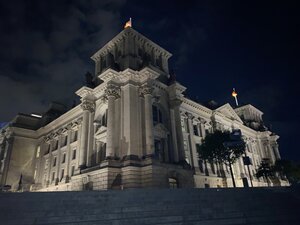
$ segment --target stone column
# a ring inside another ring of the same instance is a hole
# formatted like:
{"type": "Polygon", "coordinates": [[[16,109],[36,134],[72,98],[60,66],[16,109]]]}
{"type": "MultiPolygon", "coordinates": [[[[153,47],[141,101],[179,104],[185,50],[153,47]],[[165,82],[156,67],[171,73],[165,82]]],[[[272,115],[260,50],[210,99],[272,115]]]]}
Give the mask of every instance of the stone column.
{"type": "Polygon", "coordinates": [[[86,164],[88,141],[89,126],[90,112],[95,110],[95,104],[93,101],[86,99],[82,102],[81,106],[83,110],[83,118],[81,128],[80,146],[79,151],[79,168],[82,169],[86,168],[86,164]]]}
{"type": "Polygon", "coordinates": [[[198,156],[194,139],[194,129],[192,119],[193,121],[194,116],[191,114],[189,113],[187,114],[188,118],[189,134],[190,149],[191,155],[192,160],[191,161],[193,167],[199,167],[198,162],[198,156]]]}
{"type": "Polygon", "coordinates": [[[93,137],[94,135],[93,142],[94,157],[92,163],[92,164],[95,163],[93,164],[98,164],[98,146],[97,142],[95,138],[95,135],[99,126],[100,126],[100,122],[98,121],[94,121],[93,124],[93,137]]]}
{"type": "Polygon", "coordinates": [[[94,121],[95,109],[93,109],[90,111],[89,120],[89,126],[88,130],[89,130],[88,135],[88,139],[87,156],[87,167],[93,166],[92,165],[92,159],[94,143],[94,121]]]}
{"type": "Polygon", "coordinates": [[[61,159],[60,155],[61,157],[61,139],[62,137],[60,132],[56,135],[58,135],[57,142],[58,144],[57,145],[58,147],[56,151],[57,151],[56,162],[56,172],[55,181],[55,185],[58,184],[59,180],[60,182],[60,171],[61,159]]]}
{"type": "Polygon", "coordinates": [[[145,135],[146,141],[145,139],[146,147],[146,155],[150,155],[154,154],[154,147],[153,128],[153,124],[152,105],[152,94],[153,88],[147,85],[148,86],[143,86],[141,89],[141,93],[144,97],[145,101],[144,100],[145,108],[145,135]]]}
{"type": "MultiPolygon", "coordinates": [[[[178,160],[176,161],[180,161],[184,160],[184,152],[183,137],[181,123],[181,118],[180,111],[179,106],[180,108],[181,100],[179,99],[175,99],[171,101],[171,120],[175,122],[174,123],[172,126],[173,135],[175,136],[175,142],[177,142],[177,154],[175,152],[174,157],[175,162],[176,160],[175,156],[177,155],[178,157],[178,160]],[[175,127],[175,131],[174,133],[174,129],[175,127]]],[[[173,139],[174,141],[174,138],[173,139]]]]}
{"type": "Polygon", "coordinates": [[[204,138],[205,138],[206,134],[205,129],[205,127],[204,123],[205,125],[205,120],[204,119],[200,119],[200,124],[199,124],[201,132],[201,137],[204,138]]]}
{"type": "Polygon", "coordinates": [[[175,117],[174,113],[174,109],[170,109],[170,118],[171,122],[172,136],[172,146],[173,144],[172,160],[174,160],[174,162],[178,162],[179,161],[178,150],[177,139],[176,132],[175,117]]]}
{"type": "Polygon", "coordinates": [[[52,154],[53,144],[53,140],[51,140],[50,136],[49,139],[50,137],[49,142],[49,153],[47,158],[48,162],[47,176],[46,185],[47,187],[51,182],[51,177],[52,161],[52,154]]]}
{"type": "Polygon", "coordinates": [[[112,158],[114,155],[114,143],[113,136],[115,131],[114,130],[115,125],[114,127],[115,104],[115,100],[118,96],[119,98],[120,92],[119,87],[115,86],[117,85],[109,84],[105,92],[108,100],[108,104],[107,123],[107,134],[106,138],[107,142],[106,149],[106,158],[112,158]]]}
{"type": "Polygon", "coordinates": [[[72,129],[71,129],[72,127],[70,123],[67,127],[68,131],[67,129],[67,143],[66,156],[66,160],[65,164],[66,164],[65,168],[66,174],[65,172],[66,179],[66,183],[69,182],[70,172],[69,170],[70,166],[70,159],[72,156],[72,152],[71,152],[72,150],[70,145],[71,143],[72,133],[72,129]]]}

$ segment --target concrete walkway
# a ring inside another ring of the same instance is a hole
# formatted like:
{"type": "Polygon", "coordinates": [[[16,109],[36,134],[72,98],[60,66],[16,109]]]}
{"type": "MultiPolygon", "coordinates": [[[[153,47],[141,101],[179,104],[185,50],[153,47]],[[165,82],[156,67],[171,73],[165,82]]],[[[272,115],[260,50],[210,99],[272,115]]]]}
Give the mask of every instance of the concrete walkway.
{"type": "Polygon", "coordinates": [[[236,225],[240,224],[255,225],[283,225],[300,224],[300,189],[292,188],[240,188],[236,189],[133,189],[121,191],[105,191],[71,192],[25,193],[0,193],[0,225],[7,225],[97,225],[157,225],[161,224],[170,225],[236,225]]]}

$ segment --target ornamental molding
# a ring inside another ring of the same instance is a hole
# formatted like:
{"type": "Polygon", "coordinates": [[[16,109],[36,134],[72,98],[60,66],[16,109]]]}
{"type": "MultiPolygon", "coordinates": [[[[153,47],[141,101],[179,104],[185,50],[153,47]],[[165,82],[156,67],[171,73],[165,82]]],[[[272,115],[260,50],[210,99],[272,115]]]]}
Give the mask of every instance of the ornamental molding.
{"type": "Polygon", "coordinates": [[[92,89],[88,87],[85,86],[81,88],[75,92],[76,94],[82,98],[87,98],[88,96],[92,96],[93,94],[93,89],[92,89]]]}
{"type": "Polygon", "coordinates": [[[136,41],[140,43],[140,45],[150,48],[154,51],[163,56],[167,59],[171,57],[173,55],[172,54],[155,43],[149,39],[132,28],[128,28],[126,29],[125,29],[121,32],[105,45],[94,54],[91,58],[92,60],[97,61],[102,57],[112,50],[115,46],[120,44],[125,41],[128,37],[128,36],[132,36],[136,41]]]}
{"type": "Polygon", "coordinates": [[[71,122],[60,128],[55,130],[47,135],[43,137],[43,142],[48,143],[50,143],[51,140],[55,139],[57,140],[63,133],[63,135],[67,135],[68,131],[73,130],[71,129],[75,130],[77,129],[82,120],[82,117],[71,122]]]}
{"type": "Polygon", "coordinates": [[[136,71],[129,68],[124,70],[125,71],[118,72],[112,69],[108,69],[98,76],[99,78],[105,82],[107,82],[112,81],[116,83],[123,84],[130,82],[132,82],[138,84],[144,83],[148,80],[151,79],[155,80],[154,79],[158,78],[160,74],[157,72],[153,70],[148,67],[146,67],[139,71],[136,71]]]}
{"type": "Polygon", "coordinates": [[[189,106],[195,109],[201,111],[199,112],[204,112],[206,114],[211,115],[212,112],[213,111],[201,105],[200,104],[193,101],[184,97],[182,99],[183,103],[184,103],[189,106]]]}

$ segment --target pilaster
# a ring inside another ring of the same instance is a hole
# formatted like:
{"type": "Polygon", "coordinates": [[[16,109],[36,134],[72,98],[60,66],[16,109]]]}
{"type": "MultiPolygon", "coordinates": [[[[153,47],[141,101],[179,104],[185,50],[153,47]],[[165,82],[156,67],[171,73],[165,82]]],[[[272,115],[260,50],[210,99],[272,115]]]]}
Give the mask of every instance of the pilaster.
{"type": "Polygon", "coordinates": [[[83,112],[83,116],[81,130],[80,142],[79,155],[79,165],[80,169],[82,169],[86,168],[87,164],[87,154],[89,139],[89,133],[90,129],[89,128],[91,124],[90,123],[90,114],[94,112],[95,108],[95,104],[93,99],[90,99],[84,98],[81,105],[83,112]]]}
{"type": "Polygon", "coordinates": [[[110,158],[114,157],[115,153],[114,148],[114,141],[113,137],[115,133],[115,124],[114,126],[115,120],[115,99],[120,97],[120,88],[117,86],[113,84],[108,84],[105,93],[107,98],[108,104],[107,130],[107,134],[106,141],[107,139],[106,152],[106,158],[110,158]]]}
{"type": "Polygon", "coordinates": [[[145,135],[146,151],[146,155],[150,155],[154,154],[154,145],[153,128],[152,101],[152,96],[153,88],[149,85],[145,85],[141,87],[140,92],[142,96],[144,96],[145,101],[144,99],[145,118],[145,135]]]}
{"type": "Polygon", "coordinates": [[[189,134],[190,149],[192,161],[191,160],[192,166],[193,167],[199,167],[198,162],[198,156],[194,139],[194,133],[193,120],[194,116],[191,114],[189,113],[187,114],[188,118],[189,134]]]}

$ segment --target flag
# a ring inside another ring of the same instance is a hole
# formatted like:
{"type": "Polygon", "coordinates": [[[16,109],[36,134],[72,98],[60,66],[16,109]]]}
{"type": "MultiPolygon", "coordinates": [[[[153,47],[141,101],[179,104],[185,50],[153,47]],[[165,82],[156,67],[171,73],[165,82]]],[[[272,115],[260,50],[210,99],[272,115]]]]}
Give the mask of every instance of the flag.
{"type": "Polygon", "coordinates": [[[129,21],[126,22],[124,28],[124,29],[130,27],[132,27],[132,21],[130,17],[129,21]]]}

